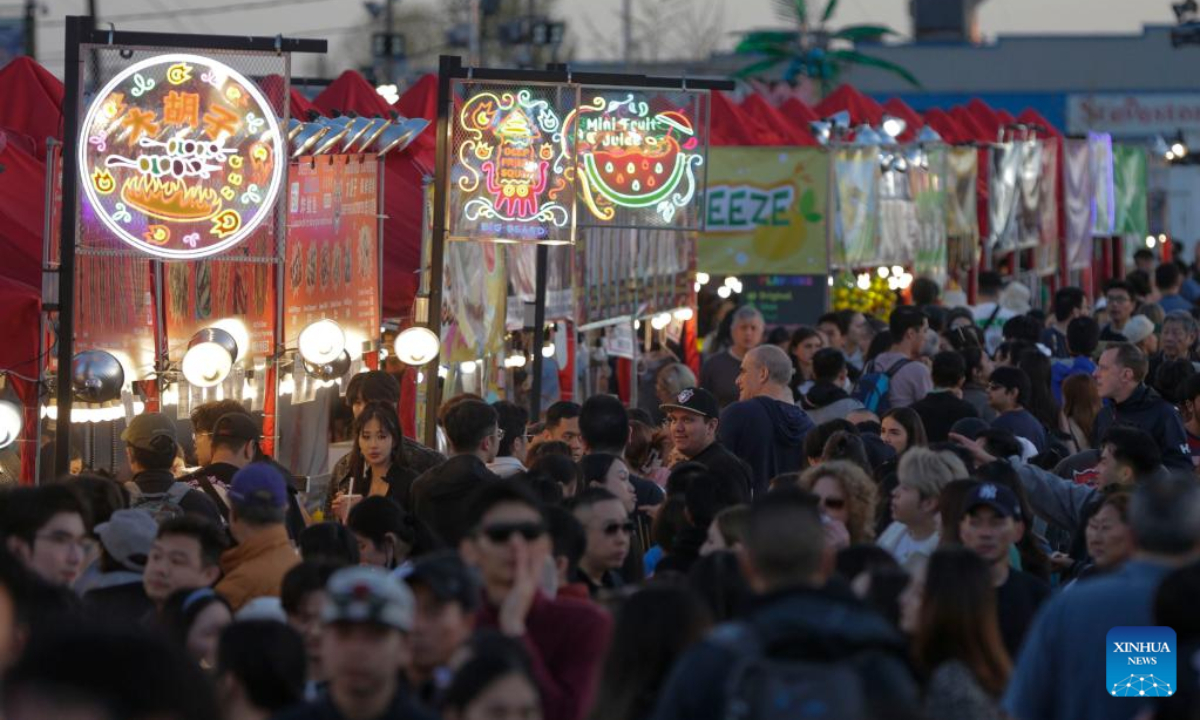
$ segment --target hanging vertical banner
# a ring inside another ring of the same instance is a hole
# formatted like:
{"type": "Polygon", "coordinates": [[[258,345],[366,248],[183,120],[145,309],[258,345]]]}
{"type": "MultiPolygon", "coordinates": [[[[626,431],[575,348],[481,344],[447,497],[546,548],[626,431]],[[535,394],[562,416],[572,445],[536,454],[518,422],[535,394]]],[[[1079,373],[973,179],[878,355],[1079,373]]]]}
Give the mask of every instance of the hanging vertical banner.
{"type": "Polygon", "coordinates": [[[979,224],[977,212],[977,194],[978,154],[973,147],[944,147],[946,186],[945,205],[946,231],[958,251],[951,256],[956,262],[969,265],[977,262],[979,253],[979,224]]]}
{"type": "Polygon", "coordinates": [[[1068,270],[1080,270],[1090,267],[1092,260],[1092,232],[1094,224],[1095,200],[1095,180],[1089,142],[1085,139],[1074,139],[1068,138],[1063,140],[1064,158],[1063,178],[1064,184],[1066,261],[1068,270]]]}
{"type": "Polygon", "coordinates": [[[154,371],[155,324],[150,262],[149,257],[129,255],[122,256],[81,253],[76,257],[75,292],[75,346],[80,349],[108,350],[120,361],[131,379],[140,379],[154,371]]]}
{"type": "Polygon", "coordinates": [[[542,85],[516,86],[506,83],[455,80],[451,86],[455,100],[451,116],[448,222],[449,238],[509,242],[573,243],[575,226],[575,194],[572,179],[575,167],[574,143],[564,141],[563,119],[577,107],[578,86],[542,85]]]}
{"type": "Polygon", "coordinates": [[[879,246],[879,149],[867,147],[839,148],[834,153],[835,195],[837,214],[835,218],[833,256],[829,265],[836,267],[851,268],[876,264],[879,246]]]}
{"type": "Polygon", "coordinates": [[[1042,140],[1042,144],[1040,180],[1038,186],[1040,197],[1038,204],[1037,234],[1038,240],[1035,252],[1035,269],[1039,275],[1052,274],[1058,270],[1060,240],[1059,235],[1057,183],[1059,178],[1058,165],[1058,139],[1042,140]]]}
{"type": "Polygon", "coordinates": [[[1098,237],[1106,237],[1114,234],[1115,215],[1113,148],[1111,136],[1105,133],[1088,133],[1088,142],[1091,153],[1092,172],[1094,177],[1093,197],[1094,211],[1092,234],[1098,237]]]}
{"type": "Polygon", "coordinates": [[[447,246],[445,288],[446,304],[443,311],[443,325],[446,336],[446,359],[456,364],[503,353],[505,329],[505,302],[507,294],[507,272],[505,268],[505,254],[499,245],[475,243],[454,243],[447,246]]]}
{"type": "Polygon", "coordinates": [[[775,148],[713,147],[709,153],[705,232],[700,234],[697,247],[697,269],[714,274],[823,274],[827,272],[826,238],[829,170],[829,155],[820,148],[775,148]]]}
{"type": "Polygon", "coordinates": [[[197,331],[215,325],[230,330],[239,344],[239,359],[266,357],[272,353],[275,307],[275,291],[271,264],[264,262],[249,262],[230,257],[186,262],[172,262],[165,265],[165,312],[168,359],[180,362],[187,350],[187,344],[197,331]]]}
{"type": "Polygon", "coordinates": [[[917,235],[913,261],[914,274],[932,279],[940,284],[945,282],[948,269],[948,250],[946,217],[947,197],[946,185],[948,177],[945,146],[935,146],[925,150],[927,162],[917,166],[909,165],[907,174],[916,213],[916,225],[917,235]]]}
{"type": "Polygon", "coordinates": [[[1144,148],[1130,145],[1113,145],[1115,216],[1114,234],[1144,236],[1149,233],[1147,210],[1147,157],[1144,148]]]}
{"type": "Polygon", "coordinates": [[[677,235],[675,231],[608,228],[591,228],[582,234],[582,242],[576,249],[576,317],[581,325],[604,323],[621,317],[638,317],[653,312],[694,306],[695,295],[691,279],[696,266],[696,244],[692,237],[677,235]]]}
{"type": "Polygon", "coordinates": [[[889,169],[880,172],[879,224],[879,248],[875,259],[882,264],[909,264],[914,261],[919,238],[918,218],[908,174],[889,169]]]}
{"type": "Polygon", "coordinates": [[[704,189],[708,93],[692,91],[607,89],[583,86],[578,107],[567,115],[559,159],[573,156],[568,143],[573,141],[580,209],[579,224],[699,229],[702,223],[702,198],[704,189]]]}
{"type": "Polygon", "coordinates": [[[378,175],[376,156],[324,156],[301,159],[291,167],[288,203],[288,238],[286,264],[284,340],[289,347],[295,347],[300,333],[308,324],[324,318],[336,321],[345,332],[347,349],[353,360],[376,346],[380,330],[378,211],[378,175]]]}
{"type": "Polygon", "coordinates": [[[1020,179],[1023,167],[1024,148],[1021,142],[1003,142],[991,145],[989,149],[988,198],[988,220],[989,228],[988,245],[994,253],[1010,252],[1019,246],[1018,210],[1021,194],[1020,179]]]}
{"type": "MultiPolygon", "coordinates": [[[[506,246],[504,255],[512,294],[507,297],[507,319],[506,324],[509,329],[520,329],[526,326],[525,303],[534,303],[536,294],[536,247],[528,244],[506,246]]],[[[546,316],[547,321],[569,320],[573,317],[574,308],[573,249],[567,246],[552,246],[547,249],[548,266],[547,271],[546,316]]]]}
{"type": "Polygon", "coordinates": [[[1041,205],[1044,198],[1043,185],[1051,181],[1044,174],[1044,162],[1045,148],[1039,140],[1026,140],[1015,143],[1020,149],[1016,211],[1016,248],[1023,249],[1036,247],[1041,239],[1041,224],[1043,215],[1041,205]]]}

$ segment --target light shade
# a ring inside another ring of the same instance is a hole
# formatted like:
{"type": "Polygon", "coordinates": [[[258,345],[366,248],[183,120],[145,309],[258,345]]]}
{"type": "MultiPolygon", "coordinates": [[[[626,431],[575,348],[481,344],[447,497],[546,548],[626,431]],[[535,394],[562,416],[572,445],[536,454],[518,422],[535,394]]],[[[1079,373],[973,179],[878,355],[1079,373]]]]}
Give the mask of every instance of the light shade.
{"type": "Polygon", "coordinates": [[[308,325],[301,331],[298,341],[298,348],[301,356],[305,362],[315,365],[322,365],[330,363],[337,359],[346,349],[346,340],[345,333],[337,322],[327,319],[322,319],[308,325]]]}
{"type": "Polygon", "coordinates": [[[6,448],[14,443],[20,436],[23,426],[23,414],[20,408],[12,402],[5,400],[0,400],[0,449],[6,448]]]}
{"type": "Polygon", "coordinates": [[[219,328],[211,327],[197,332],[190,341],[181,365],[181,372],[190,385],[204,388],[216,386],[225,380],[238,357],[239,349],[237,343],[232,334],[219,328]]]}
{"type": "Polygon", "coordinates": [[[71,368],[71,381],[75,397],[82,401],[92,403],[101,403],[119,398],[125,382],[124,370],[117,358],[107,352],[100,350],[89,350],[76,354],[73,358],[71,368]]]}
{"type": "Polygon", "coordinates": [[[440,350],[440,340],[436,334],[426,327],[420,326],[416,326],[405,329],[397,336],[394,342],[394,349],[397,358],[406,364],[414,366],[421,366],[436,358],[440,350]]]}
{"type": "Polygon", "coordinates": [[[322,363],[311,363],[306,360],[303,365],[306,372],[317,379],[328,382],[344,376],[350,369],[352,362],[348,352],[344,351],[330,362],[322,363]]]}
{"type": "Polygon", "coordinates": [[[310,153],[315,144],[331,130],[329,126],[312,123],[308,123],[297,133],[291,138],[292,144],[292,157],[295,158],[310,153]]]}

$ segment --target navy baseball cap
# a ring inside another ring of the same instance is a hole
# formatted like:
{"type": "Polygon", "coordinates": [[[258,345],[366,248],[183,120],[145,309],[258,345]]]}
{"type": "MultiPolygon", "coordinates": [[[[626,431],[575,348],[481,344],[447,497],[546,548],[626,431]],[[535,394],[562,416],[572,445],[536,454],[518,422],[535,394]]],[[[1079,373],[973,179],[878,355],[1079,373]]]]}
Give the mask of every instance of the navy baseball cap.
{"type": "Polygon", "coordinates": [[[983,506],[990,507],[1003,517],[1008,517],[1019,520],[1022,518],[1019,502],[1014,492],[1006,486],[990,483],[978,483],[967,496],[964,505],[964,513],[968,514],[978,507],[983,506]]]}
{"type": "Polygon", "coordinates": [[[229,497],[234,503],[243,507],[248,506],[283,508],[287,506],[287,482],[283,475],[272,465],[264,462],[256,462],[243,467],[233,477],[229,497]]]}

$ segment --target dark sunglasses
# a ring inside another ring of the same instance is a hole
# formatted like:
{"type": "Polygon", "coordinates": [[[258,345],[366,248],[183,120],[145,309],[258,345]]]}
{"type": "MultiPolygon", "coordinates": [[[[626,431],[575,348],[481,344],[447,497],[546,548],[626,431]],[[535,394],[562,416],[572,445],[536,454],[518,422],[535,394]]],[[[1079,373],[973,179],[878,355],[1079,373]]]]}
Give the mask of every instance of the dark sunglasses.
{"type": "Polygon", "coordinates": [[[608,536],[612,536],[620,532],[630,535],[633,533],[635,528],[634,523],[628,521],[624,522],[614,522],[606,523],[602,529],[603,533],[608,536]]]}
{"type": "Polygon", "coordinates": [[[497,523],[483,528],[482,533],[491,541],[498,544],[507,542],[516,534],[521,535],[525,540],[530,541],[537,539],[545,534],[546,528],[543,523],[535,522],[524,522],[520,523],[497,523]]]}
{"type": "Polygon", "coordinates": [[[835,498],[824,498],[821,502],[822,506],[831,510],[840,510],[844,508],[846,504],[845,499],[835,498]]]}

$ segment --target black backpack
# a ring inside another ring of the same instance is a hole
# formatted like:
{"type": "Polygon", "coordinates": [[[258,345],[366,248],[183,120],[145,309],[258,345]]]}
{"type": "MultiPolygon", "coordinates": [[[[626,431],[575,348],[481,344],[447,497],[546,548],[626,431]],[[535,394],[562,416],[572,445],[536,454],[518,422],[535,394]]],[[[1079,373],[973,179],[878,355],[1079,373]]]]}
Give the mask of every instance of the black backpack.
{"type": "Polygon", "coordinates": [[[754,627],[745,623],[733,623],[716,629],[709,639],[726,648],[738,658],[730,669],[723,717],[727,720],[862,720],[872,717],[866,700],[868,689],[859,670],[851,660],[832,661],[774,657],[767,651],[754,627]]]}

